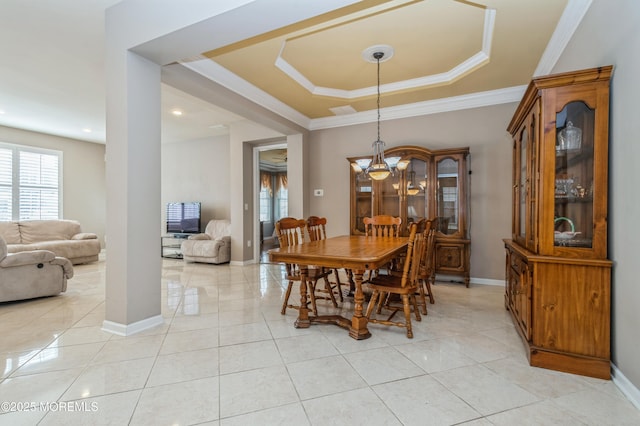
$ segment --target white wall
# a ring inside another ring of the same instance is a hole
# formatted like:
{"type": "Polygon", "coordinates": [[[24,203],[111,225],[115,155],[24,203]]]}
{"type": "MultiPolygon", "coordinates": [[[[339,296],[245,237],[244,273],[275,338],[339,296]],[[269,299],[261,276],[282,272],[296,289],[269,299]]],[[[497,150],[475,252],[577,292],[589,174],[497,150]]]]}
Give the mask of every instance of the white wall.
{"type": "Polygon", "coordinates": [[[161,144],[161,195],[162,233],[166,232],[166,202],[200,201],[202,210],[201,225],[203,230],[210,219],[230,219],[230,195],[229,136],[225,135],[205,140],[161,144]]]}
{"type": "Polygon", "coordinates": [[[65,219],[79,220],[83,231],[97,233],[104,248],[105,223],[106,219],[105,159],[105,145],[39,133],[0,126],[0,141],[8,143],[37,147],[61,151],[63,152],[63,215],[65,219]]]}
{"type": "Polygon", "coordinates": [[[610,117],[609,220],[609,257],[614,262],[612,278],[612,361],[628,380],[640,389],[640,346],[638,340],[640,325],[640,288],[636,266],[637,255],[640,251],[640,222],[640,198],[637,193],[640,182],[640,168],[637,163],[640,158],[640,145],[637,140],[640,134],[638,77],[640,73],[640,3],[636,0],[594,0],[588,12],[552,72],[560,72],[613,64],[614,70],[611,88],[610,117]]]}
{"type": "MultiPolygon", "coordinates": [[[[504,280],[504,251],[503,238],[511,238],[511,178],[512,146],[506,128],[517,105],[513,103],[502,105],[381,122],[381,138],[386,142],[386,148],[403,145],[417,145],[432,149],[440,149],[452,147],[470,147],[471,185],[471,278],[504,280]]],[[[330,236],[349,233],[349,165],[347,157],[371,154],[371,143],[376,137],[376,123],[315,131],[310,134],[310,184],[307,190],[311,195],[314,189],[324,189],[324,197],[311,197],[309,214],[327,217],[328,223],[327,231],[330,236]]]]}

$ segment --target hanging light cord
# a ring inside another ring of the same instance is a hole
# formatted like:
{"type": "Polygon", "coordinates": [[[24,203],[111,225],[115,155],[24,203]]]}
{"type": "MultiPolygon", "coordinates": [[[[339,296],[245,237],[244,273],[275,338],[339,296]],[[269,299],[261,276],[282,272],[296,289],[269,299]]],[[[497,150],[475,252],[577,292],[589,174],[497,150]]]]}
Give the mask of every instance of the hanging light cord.
{"type": "Polygon", "coordinates": [[[377,60],[377,140],[380,140],[380,84],[380,60],[383,56],[383,52],[377,52],[373,55],[377,60]]]}

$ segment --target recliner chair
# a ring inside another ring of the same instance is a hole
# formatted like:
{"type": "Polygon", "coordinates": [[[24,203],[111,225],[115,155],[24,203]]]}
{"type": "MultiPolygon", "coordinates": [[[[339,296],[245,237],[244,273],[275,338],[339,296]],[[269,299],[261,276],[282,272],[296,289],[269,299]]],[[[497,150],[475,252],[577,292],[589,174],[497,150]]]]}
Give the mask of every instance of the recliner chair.
{"type": "Polygon", "coordinates": [[[56,257],[53,252],[46,250],[27,251],[8,254],[6,241],[0,236],[0,302],[21,300],[39,297],[56,295],[66,291],[67,280],[73,277],[73,266],[68,259],[61,257],[56,257]]]}
{"type": "Polygon", "coordinates": [[[229,262],[231,256],[230,221],[226,220],[210,220],[205,229],[205,233],[191,235],[189,238],[181,243],[181,249],[184,260],[188,262],[197,262],[217,264],[229,262]]]}

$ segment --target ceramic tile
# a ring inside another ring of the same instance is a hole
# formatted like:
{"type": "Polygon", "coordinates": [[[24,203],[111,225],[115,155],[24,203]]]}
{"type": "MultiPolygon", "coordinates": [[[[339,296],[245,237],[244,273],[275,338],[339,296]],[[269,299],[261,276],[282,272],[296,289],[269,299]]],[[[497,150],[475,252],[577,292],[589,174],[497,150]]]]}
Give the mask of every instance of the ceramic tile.
{"type": "Polygon", "coordinates": [[[218,338],[219,330],[216,328],[205,329],[172,333],[167,334],[161,347],[160,354],[163,355],[185,351],[218,347],[219,337],[218,338]]]}
{"type": "Polygon", "coordinates": [[[220,374],[225,374],[261,368],[279,365],[284,363],[274,341],[261,341],[221,347],[219,353],[220,374]]]}
{"type": "Polygon", "coordinates": [[[596,390],[586,390],[562,396],[553,400],[557,405],[571,413],[575,417],[586,424],[591,425],[605,426],[636,425],[640,424],[640,411],[633,406],[629,401],[618,398],[596,390]]]}
{"type": "Polygon", "coordinates": [[[301,399],[304,400],[361,388],[366,387],[367,384],[351,365],[341,356],[333,356],[288,364],[288,371],[301,399]]]}
{"type": "Polygon", "coordinates": [[[458,347],[458,345],[451,343],[447,338],[433,340],[423,341],[395,346],[397,350],[428,373],[448,370],[464,366],[472,365],[477,362],[470,358],[458,347]]]}
{"type": "MultiPolygon", "coordinates": [[[[433,287],[436,301],[420,322],[413,321],[415,338],[407,339],[404,329],[371,324],[371,338],[359,341],[349,338],[347,330],[327,324],[297,330],[294,325],[298,312],[289,308],[286,315],[279,314],[286,285],[281,264],[256,264],[241,266],[186,263],[180,260],[164,259],[160,286],[163,324],[126,338],[101,331],[105,314],[105,257],[100,262],[77,266],[66,293],[59,296],[0,305],[0,400],[51,402],[98,403],[98,411],[37,411],[0,414],[0,424],[20,425],[101,424],[193,424],[213,426],[247,424],[338,425],[455,424],[477,426],[516,424],[619,425],[640,425],[640,413],[613,382],[530,367],[521,341],[504,305],[504,287],[437,282],[433,287]]],[[[336,308],[320,301],[319,310],[348,317],[353,313],[353,299],[348,297],[336,308]]],[[[295,285],[292,298],[300,297],[295,285]]]]}
{"type": "Polygon", "coordinates": [[[18,369],[14,372],[12,376],[19,376],[41,372],[71,369],[86,366],[96,355],[103,347],[104,343],[91,343],[91,344],[57,347],[53,346],[44,349],[35,355],[18,369]]]}
{"type": "Polygon", "coordinates": [[[56,346],[60,347],[74,345],[90,343],[103,342],[110,340],[113,334],[101,330],[101,327],[97,326],[89,326],[87,327],[76,327],[68,329],[55,340],[49,347],[56,346]]]}
{"type": "Polygon", "coordinates": [[[114,393],[142,389],[147,381],[151,369],[155,361],[154,357],[121,361],[112,363],[92,365],[86,368],[63,395],[63,400],[67,401],[99,396],[114,393]]]}
{"type": "Polygon", "coordinates": [[[220,345],[223,346],[266,340],[270,340],[272,337],[268,327],[265,322],[261,322],[257,323],[242,324],[224,327],[220,329],[220,345]]]}
{"type": "Polygon", "coordinates": [[[432,376],[460,398],[481,414],[488,415],[539,401],[539,398],[496,374],[483,365],[474,365],[436,373],[432,376]]]}
{"type": "Polygon", "coordinates": [[[192,380],[216,376],[218,375],[218,348],[206,349],[182,352],[158,356],[148,379],[147,386],[155,386],[192,380]]]}
{"type": "Polygon", "coordinates": [[[540,401],[540,402],[509,410],[487,417],[487,420],[492,424],[498,426],[510,426],[516,424],[520,426],[535,426],[543,424],[546,426],[580,426],[589,424],[581,421],[572,415],[570,411],[563,409],[555,404],[551,400],[540,401]]]}
{"type": "Polygon", "coordinates": [[[302,426],[310,425],[301,403],[295,403],[264,410],[262,410],[247,414],[228,418],[224,418],[220,420],[220,426],[235,426],[258,425],[302,426]]]}
{"type": "Polygon", "coordinates": [[[324,397],[304,401],[303,405],[311,424],[316,425],[349,426],[355,425],[380,426],[388,426],[401,425],[401,423],[387,407],[381,399],[369,388],[364,388],[351,391],[329,395],[324,397]]]}
{"type": "Polygon", "coordinates": [[[293,403],[298,401],[298,397],[294,387],[284,366],[275,366],[220,376],[220,416],[224,418],[293,403]]]}
{"type": "Polygon", "coordinates": [[[347,354],[344,355],[347,360],[369,385],[373,385],[407,378],[426,374],[423,370],[395,349],[391,347],[384,347],[377,349],[347,354]]]}
{"type": "Polygon", "coordinates": [[[182,424],[187,425],[200,423],[219,419],[218,399],[220,394],[218,377],[212,377],[156,387],[147,387],[143,391],[130,422],[131,426],[139,425],[182,424]]]}
{"type": "Polygon", "coordinates": [[[140,337],[130,336],[123,339],[116,339],[106,342],[100,351],[93,360],[92,363],[104,363],[121,361],[156,356],[164,338],[164,335],[153,335],[155,336],[140,337]]]}
{"type": "Polygon", "coordinates": [[[218,313],[211,313],[209,314],[186,315],[178,316],[172,320],[169,330],[169,333],[211,328],[218,328],[218,313]]]}
{"type": "Polygon", "coordinates": [[[73,412],[59,410],[57,411],[49,411],[43,420],[39,425],[46,426],[66,426],[70,424],[85,425],[121,425],[128,424],[141,393],[140,389],[139,391],[124,392],[107,395],[76,401],[67,401],[65,407],[73,407],[73,412]]]}
{"type": "Polygon", "coordinates": [[[332,346],[328,339],[321,334],[315,333],[280,339],[275,340],[285,363],[289,363],[330,356],[338,355],[338,351],[332,346]]]}
{"type": "Polygon", "coordinates": [[[429,425],[450,425],[460,423],[481,417],[480,414],[434,379],[428,375],[411,378],[373,386],[373,390],[384,403],[397,417],[405,425],[414,425],[419,426],[424,425],[427,418],[429,425]]]}

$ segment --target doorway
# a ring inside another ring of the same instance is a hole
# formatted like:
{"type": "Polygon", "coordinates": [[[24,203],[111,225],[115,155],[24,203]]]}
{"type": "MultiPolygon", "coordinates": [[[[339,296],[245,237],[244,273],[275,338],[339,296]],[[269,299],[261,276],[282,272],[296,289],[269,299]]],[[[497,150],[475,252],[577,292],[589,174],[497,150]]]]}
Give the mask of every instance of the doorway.
{"type": "Polygon", "coordinates": [[[287,145],[271,145],[267,147],[257,147],[258,153],[258,182],[256,186],[257,198],[257,209],[259,237],[256,245],[259,249],[258,257],[260,263],[269,263],[267,251],[278,246],[277,238],[275,236],[275,224],[280,218],[288,216],[288,200],[287,145]]]}

